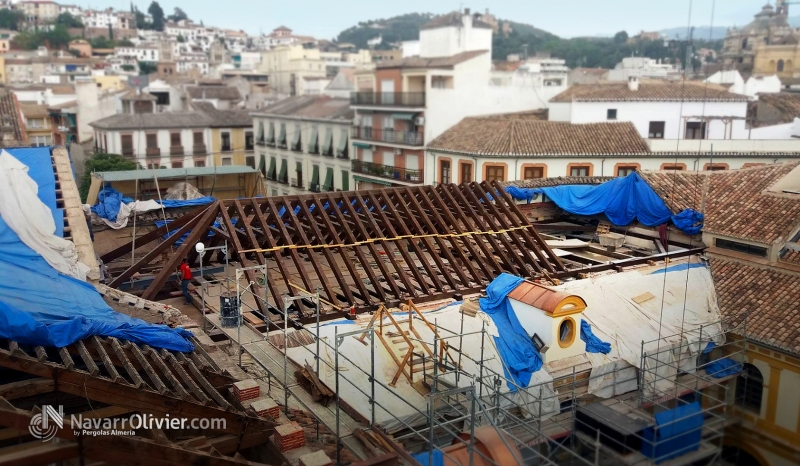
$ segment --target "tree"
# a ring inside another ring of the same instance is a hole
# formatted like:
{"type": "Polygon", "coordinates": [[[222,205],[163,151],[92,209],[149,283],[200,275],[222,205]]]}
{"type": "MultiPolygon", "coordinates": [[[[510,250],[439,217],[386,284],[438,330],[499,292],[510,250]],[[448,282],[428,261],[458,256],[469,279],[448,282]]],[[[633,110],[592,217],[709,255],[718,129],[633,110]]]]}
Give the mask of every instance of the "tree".
{"type": "Polygon", "coordinates": [[[168,17],[168,19],[174,22],[178,22],[179,21],[188,19],[188,15],[180,8],[179,7],[175,7],[174,9],[174,13],[168,17]]]}
{"type": "Polygon", "coordinates": [[[137,29],[146,30],[152,29],[152,23],[148,22],[145,15],[137,9],[134,13],[136,25],[137,29]]]}
{"type": "Polygon", "coordinates": [[[157,65],[152,62],[138,61],[139,71],[139,75],[147,75],[151,74],[156,73],[157,69],[157,65]]]}
{"type": "Polygon", "coordinates": [[[136,163],[116,154],[99,153],[94,155],[86,160],[85,165],[85,171],[80,183],[79,190],[82,201],[85,202],[91,185],[91,173],[96,172],[135,170],[138,167],[136,163]]]}
{"type": "Polygon", "coordinates": [[[629,37],[627,32],[625,31],[620,31],[614,35],[614,43],[618,44],[622,44],[626,43],[629,37]]]}
{"type": "Polygon", "coordinates": [[[0,29],[19,30],[19,25],[25,20],[25,15],[21,11],[5,8],[0,11],[0,29]]]}
{"type": "Polygon", "coordinates": [[[135,65],[125,64],[121,66],[122,71],[131,72],[135,70],[135,65]]]}
{"type": "Polygon", "coordinates": [[[68,47],[68,46],[72,39],[66,27],[62,25],[56,25],[53,29],[45,34],[45,39],[49,44],[51,48],[59,49],[68,47]]]}
{"type": "Polygon", "coordinates": [[[133,47],[134,45],[129,39],[125,39],[125,38],[118,41],[116,41],[116,46],[125,47],[133,47]]]}
{"type": "Polygon", "coordinates": [[[164,19],[165,19],[163,10],[157,1],[153,1],[150,5],[148,9],[148,13],[152,16],[152,26],[154,30],[163,31],[164,27],[164,19]]]}
{"type": "Polygon", "coordinates": [[[68,12],[64,12],[57,16],[55,20],[55,25],[62,25],[67,28],[84,28],[84,25],[80,19],[75,17],[68,12]]]}
{"type": "Polygon", "coordinates": [[[185,39],[183,35],[179,34],[176,39],[178,43],[184,43],[185,41],[185,39]]]}

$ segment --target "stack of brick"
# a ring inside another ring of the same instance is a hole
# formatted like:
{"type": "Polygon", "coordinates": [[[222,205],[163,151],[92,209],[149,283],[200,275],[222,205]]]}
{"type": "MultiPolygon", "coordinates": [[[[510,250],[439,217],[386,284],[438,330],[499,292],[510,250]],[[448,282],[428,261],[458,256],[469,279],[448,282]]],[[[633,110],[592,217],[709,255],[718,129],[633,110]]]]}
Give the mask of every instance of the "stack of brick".
{"type": "Polygon", "coordinates": [[[251,402],[250,405],[254,410],[259,417],[269,417],[273,419],[278,419],[280,415],[280,409],[278,405],[270,398],[260,398],[251,402]]]}
{"type": "Polygon", "coordinates": [[[318,452],[311,453],[304,455],[299,458],[299,466],[332,466],[333,464],[332,460],[322,451],[316,451],[318,452]]]}
{"type": "Polygon", "coordinates": [[[237,382],[233,384],[233,395],[241,402],[252,399],[260,398],[260,388],[257,382],[251,379],[248,379],[237,382]]]}
{"type": "Polygon", "coordinates": [[[295,421],[287,424],[283,424],[276,427],[273,436],[273,441],[280,450],[280,451],[285,452],[305,446],[305,436],[303,428],[299,426],[295,421]]]}

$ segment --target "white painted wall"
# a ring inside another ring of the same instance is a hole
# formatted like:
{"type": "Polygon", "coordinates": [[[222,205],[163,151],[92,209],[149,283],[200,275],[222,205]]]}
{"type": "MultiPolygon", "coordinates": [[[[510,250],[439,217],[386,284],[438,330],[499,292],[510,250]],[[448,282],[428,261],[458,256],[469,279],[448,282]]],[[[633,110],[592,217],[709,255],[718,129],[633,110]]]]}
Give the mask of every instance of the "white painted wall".
{"type": "Polygon", "coordinates": [[[419,57],[441,57],[452,56],[466,51],[485,50],[491,51],[492,41],[492,30],[487,28],[472,28],[473,18],[469,15],[463,15],[461,27],[452,26],[433,29],[424,29],[420,31],[419,57]]]}
{"type": "MultiPolygon", "coordinates": [[[[714,152],[800,152],[800,140],[794,139],[786,139],[782,140],[774,139],[758,139],[754,138],[750,139],[728,140],[686,140],[650,139],[646,141],[652,151],[657,152],[676,151],[692,151],[709,152],[713,149],[714,152]]],[[[772,127],[762,128],[766,130],[772,127]]]]}
{"type": "Polygon", "coordinates": [[[792,432],[797,432],[798,422],[798,418],[800,415],[800,398],[797,391],[800,386],[800,374],[787,370],[782,370],[780,376],[780,381],[778,389],[778,405],[780,408],[776,411],[775,424],[792,432]]]}
{"type": "MultiPolygon", "coordinates": [[[[570,123],[584,123],[607,122],[607,109],[617,109],[617,117],[615,121],[628,121],[633,122],[643,139],[648,137],[649,123],[653,121],[665,121],[665,139],[684,139],[684,118],[689,117],[712,116],[729,116],[742,118],[742,120],[734,120],[727,129],[722,121],[716,120],[708,122],[708,139],[729,139],[732,130],[732,139],[747,139],[748,133],[745,127],[745,121],[747,106],[747,102],[591,102],[571,102],[570,123]]],[[[564,112],[558,116],[563,117],[564,112]]]]}
{"type": "MultiPolygon", "coordinates": [[[[148,163],[157,163],[168,168],[171,167],[171,160],[178,160],[182,157],[170,157],[169,152],[171,144],[170,133],[177,130],[173,129],[157,130],[157,142],[161,152],[161,158],[146,158],[147,139],[146,135],[152,131],[127,130],[121,131],[114,130],[106,132],[108,144],[108,153],[122,154],[122,134],[132,134],[133,152],[137,161],[141,166],[146,167],[148,163]]],[[[182,158],[184,167],[190,167],[194,166],[192,150],[193,146],[193,132],[198,131],[203,131],[207,149],[210,148],[211,138],[211,129],[188,128],[180,130],[185,155],[182,158]]],[[[96,131],[99,139],[98,144],[102,144],[103,131],[96,131]]],[[[213,161],[213,157],[206,156],[206,167],[213,161]]]]}

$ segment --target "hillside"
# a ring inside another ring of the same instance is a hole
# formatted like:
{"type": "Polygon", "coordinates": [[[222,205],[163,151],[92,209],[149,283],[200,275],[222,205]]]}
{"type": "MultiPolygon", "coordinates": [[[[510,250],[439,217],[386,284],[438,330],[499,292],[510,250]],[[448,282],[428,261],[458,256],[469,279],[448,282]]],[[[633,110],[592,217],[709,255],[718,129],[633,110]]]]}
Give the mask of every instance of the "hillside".
{"type": "MultiPolygon", "coordinates": [[[[693,37],[696,39],[702,39],[709,40],[709,33],[711,33],[711,40],[717,40],[724,39],[728,28],[727,26],[716,26],[712,28],[708,26],[699,26],[694,28],[694,33],[693,37]]],[[[665,29],[659,31],[664,38],[671,39],[686,39],[687,35],[687,29],[684,25],[683,27],[676,27],[665,29]]]]}
{"type": "Polygon", "coordinates": [[[337,37],[338,42],[355,44],[357,48],[368,48],[368,41],[380,36],[383,41],[374,48],[386,50],[391,48],[390,44],[402,41],[418,39],[420,27],[431,20],[435,16],[429,13],[412,13],[385,19],[381,19],[365,22],[360,22],[356,25],[343,31],[337,37]]]}

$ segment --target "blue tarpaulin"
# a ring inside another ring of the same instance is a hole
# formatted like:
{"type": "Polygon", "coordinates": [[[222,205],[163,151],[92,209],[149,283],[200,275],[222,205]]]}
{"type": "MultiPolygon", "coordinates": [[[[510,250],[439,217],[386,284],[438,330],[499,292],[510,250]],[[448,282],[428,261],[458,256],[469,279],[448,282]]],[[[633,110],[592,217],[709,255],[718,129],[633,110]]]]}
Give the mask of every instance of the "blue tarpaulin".
{"type": "MultiPolygon", "coordinates": [[[[490,315],[499,333],[499,337],[495,337],[496,346],[504,363],[504,369],[508,378],[521,387],[528,387],[532,374],[540,369],[543,362],[530,337],[519,322],[506,296],[522,282],[522,278],[506,273],[502,273],[489,284],[486,289],[487,298],[480,298],[479,304],[482,310],[490,315]]],[[[509,387],[512,392],[516,391],[516,387],[509,383],[509,387]]]]}
{"type": "MultiPolygon", "coordinates": [[[[178,246],[182,245],[185,239],[188,237],[192,230],[189,230],[180,237],[174,244],[178,246]]],[[[165,220],[157,220],[153,223],[159,228],[173,221],[172,219],[164,221],[165,220]]],[[[163,239],[167,239],[178,231],[180,229],[171,230],[162,236],[163,239]]],[[[213,223],[213,227],[220,228],[220,224],[218,220],[213,223]]],[[[206,239],[214,235],[213,230],[207,235],[206,239]]],[[[235,223],[235,217],[231,220],[235,223]]],[[[201,239],[201,241],[205,241],[205,239],[201,239]]]]}
{"type": "Polygon", "coordinates": [[[684,232],[691,235],[698,234],[702,229],[703,215],[695,210],[687,209],[674,216],[663,201],[638,173],[633,173],[625,177],[616,178],[599,185],[569,185],[539,188],[526,188],[508,187],[505,191],[515,199],[530,201],[536,194],[544,194],[563,210],[578,215],[594,215],[602,213],[616,226],[626,226],[636,220],[647,226],[656,227],[671,221],[684,232]]]}
{"type": "MultiPolygon", "coordinates": [[[[98,202],[90,209],[100,217],[113,222],[117,220],[117,216],[120,210],[121,202],[127,204],[135,200],[124,196],[112,186],[107,184],[102,188],[98,194],[98,202]]],[[[210,204],[215,201],[214,197],[207,196],[190,200],[155,200],[165,208],[172,208],[198,206],[210,204]]]]}
{"type": "Polygon", "coordinates": [[[581,319],[580,339],[586,343],[586,351],[592,353],[601,353],[606,354],[610,353],[611,349],[610,343],[604,342],[592,333],[591,325],[583,319],[581,319]]]}
{"type": "Polygon", "coordinates": [[[423,466],[444,466],[444,455],[442,451],[438,450],[433,450],[433,463],[430,462],[430,453],[429,451],[418,453],[413,455],[413,458],[423,466]]]}
{"type": "Polygon", "coordinates": [[[704,422],[699,401],[670,410],[655,414],[656,426],[646,428],[642,434],[642,454],[658,463],[699,449],[702,433],[702,427],[704,422]]]}
{"type": "Polygon", "coordinates": [[[709,363],[705,366],[706,373],[710,376],[716,378],[721,378],[740,373],[742,370],[742,365],[729,358],[720,358],[722,359],[715,360],[709,363]]]}
{"type": "Polygon", "coordinates": [[[662,274],[670,272],[675,272],[682,271],[695,268],[704,268],[706,264],[700,263],[685,263],[669,267],[662,269],[658,269],[649,275],[662,274]]]}
{"type": "MultiPolygon", "coordinates": [[[[183,329],[174,330],[162,325],[153,325],[117,312],[110,308],[95,289],[89,284],[57,272],[38,254],[22,242],[17,234],[0,217],[0,338],[10,339],[28,345],[63,347],[92,335],[111,336],[166,349],[186,352],[194,350],[189,339],[191,333],[183,329]]],[[[27,172],[39,187],[38,198],[54,211],[56,205],[50,148],[32,149],[8,149],[9,153],[31,169],[27,172]]]]}

